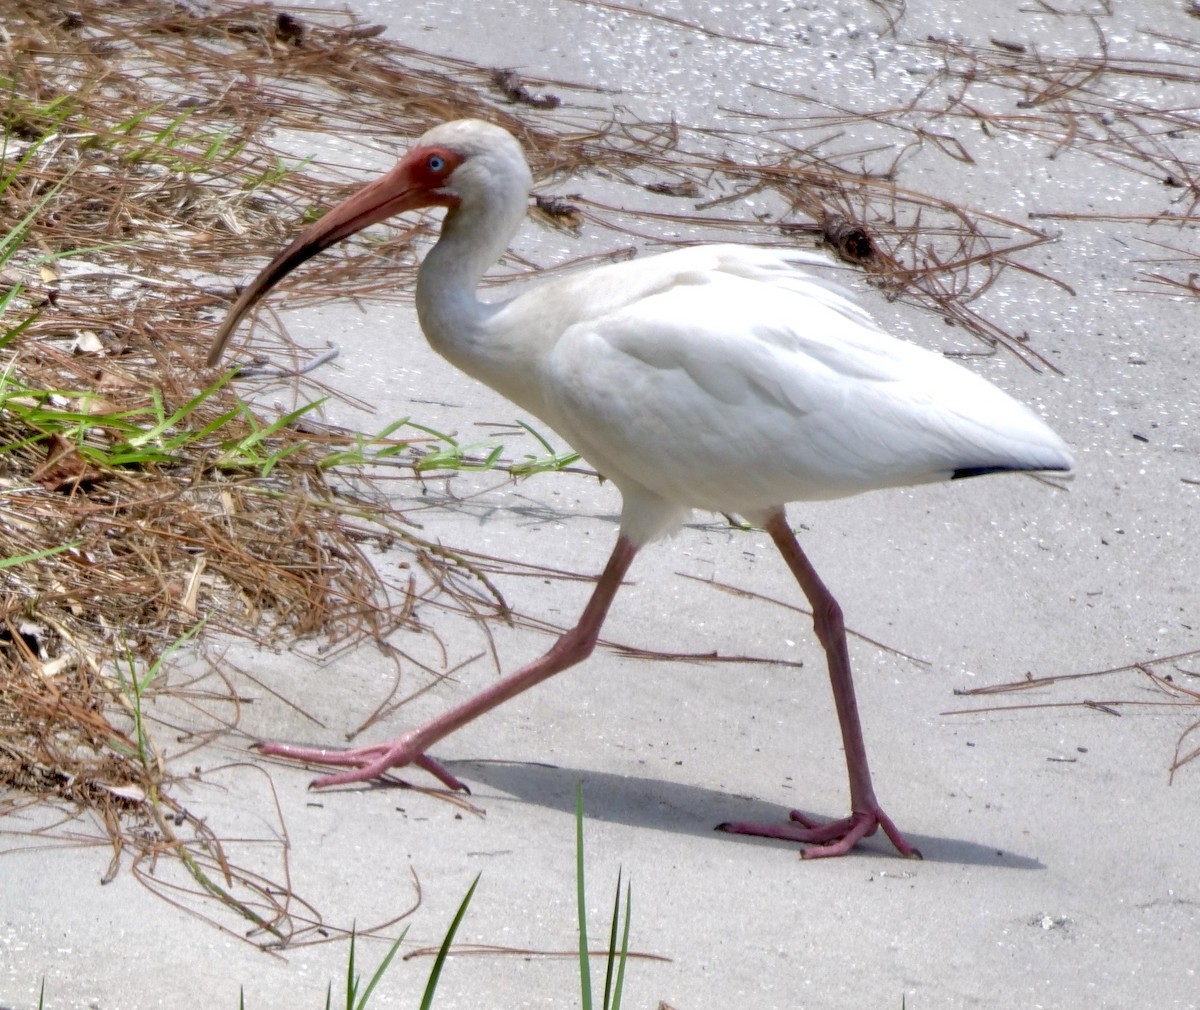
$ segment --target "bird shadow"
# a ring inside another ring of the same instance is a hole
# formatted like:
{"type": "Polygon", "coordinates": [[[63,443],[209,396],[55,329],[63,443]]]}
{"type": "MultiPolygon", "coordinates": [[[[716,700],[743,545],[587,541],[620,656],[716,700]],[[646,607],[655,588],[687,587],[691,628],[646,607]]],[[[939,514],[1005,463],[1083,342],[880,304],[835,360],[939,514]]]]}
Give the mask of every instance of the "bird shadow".
{"type": "MultiPolygon", "coordinates": [[[[787,822],[790,808],[731,793],[649,777],[629,776],[537,763],[471,760],[445,762],[458,776],[522,803],[528,803],[574,815],[577,785],[582,781],[586,816],[592,819],[742,844],[796,847],[795,843],[717,832],[715,826],[726,821],[787,822]]],[[[1038,870],[1047,868],[1040,860],[969,840],[905,832],[907,839],[921,851],[925,862],[993,866],[1007,869],[1038,870]]],[[[895,851],[881,832],[859,844],[859,850],[878,855],[895,855],[895,851]]]]}

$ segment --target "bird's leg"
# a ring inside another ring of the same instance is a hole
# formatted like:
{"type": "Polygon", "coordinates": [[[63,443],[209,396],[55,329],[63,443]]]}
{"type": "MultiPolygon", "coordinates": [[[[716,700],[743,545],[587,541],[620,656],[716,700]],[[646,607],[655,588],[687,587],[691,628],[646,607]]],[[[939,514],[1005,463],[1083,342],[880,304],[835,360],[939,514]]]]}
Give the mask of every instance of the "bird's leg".
{"type": "Polygon", "coordinates": [[[812,845],[803,852],[805,858],[844,855],[862,838],[873,834],[880,826],[902,855],[920,857],[920,853],[911,846],[880,807],[874,793],[857,706],[841,609],[808,560],[787,523],[785,513],[781,509],[772,513],[765,526],[812,606],[815,632],[826,653],[832,689],[842,734],[850,784],[851,814],[846,818],[823,824],[811,821],[797,810],[791,813],[792,824],[764,824],[733,822],[721,826],[725,831],[798,841],[812,845]]]}
{"type": "Polygon", "coordinates": [[[466,789],[459,781],[434,760],[426,756],[425,751],[446,736],[478,717],[535,685],[585,659],[593,651],[602,624],[613,599],[638,549],[627,537],[621,534],[577,625],[562,635],[546,654],[420,728],[386,743],[347,750],[330,750],[273,743],[261,745],[260,752],[313,763],[353,769],[319,778],[312,783],[315,788],[371,780],[398,766],[418,764],[452,789],[466,789]]]}

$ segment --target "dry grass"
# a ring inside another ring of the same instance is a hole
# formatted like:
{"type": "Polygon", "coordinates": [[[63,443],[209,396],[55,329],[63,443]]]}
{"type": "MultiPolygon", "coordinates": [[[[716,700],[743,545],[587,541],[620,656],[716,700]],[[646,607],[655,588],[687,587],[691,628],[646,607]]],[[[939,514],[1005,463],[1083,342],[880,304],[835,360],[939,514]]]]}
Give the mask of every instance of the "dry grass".
{"type": "MultiPolygon", "coordinates": [[[[1196,165],[1173,148],[1173,131],[1195,128],[1196,113],[1124,98],[1120,83],[1133,76],[1198,84],[1189,62],[1111,60],[1102,43],[1088,56],[1050,58],[1005,39],[981,49],[933,38],[921,45],[942,60],[927,89],[907,107],[869,112],[832,108],[793,95],[801,112],[782,123],[739,113],[719,132],[613,118],[599,97],[560,82],[524,82],[509,72],[429,57],[353,19],[251,4],[194,6],[186,2],[18,0],[8,4],[0,36],[5,168],[0,198],[9,237],[0,252],[0,560],[0,784],[10,788],[8,810],[52,796],[96,813],[117,855],[131,851],[136,873],[167,853],[183,860],[196,882],[283,939],[294,935],[275,884],[229,864],[218,840],[172,799],[172,782],[139,711],[159,659],[182,637],[217,630],[271,644],[306,636],[341,645],[426,633],[416,603],[486,617],[505,611],[481,566],[425,543],[383,494],[338,476],[356,468],[354,435],[264,417],[240,401],[230,384],[197,370],[235,279],[263,261],[304,221],[344,195],[354,180],[343,166],[304,159],[327,136],[372,149],[380,136],[402,141],[439,120],[482,114],[522,137],[542,185],[592,171],[644,187],[662,199],[638,217],[584,198],[539,200],[541,221],[607,235],[620,256],[647,216],[688,223],[764,243],[824,240],[893,296],[917,301],[956,322],[990,348],[1002,345],[1032,367],[1052,367],[1027,334],[1013,334],[978,309],[978,299],[1010,268],[1037,275],[1021,256],[1050,238],[1036,218],[1017,222],[897,186],[896,166],[927,147],[969,163],[971,131],[1018,132],[1047,146],[1099,157],[1125,171],[1164,174],[1169,201],[1154,225],[1193,215],[1199,190],[1196,165]],[[826,155],[820,145],[793,146],[800,134],[829,136],[863,123],[884,124],[902,140],[885,148],[826,155]],[[388,586],[368,556],[376,548],[405,553],[413,580],[388,586]],[[749,195],[768,195],[775,212],[757,219],[737,207],[749,195]]],[[[420,221],[330,259],[318,290],[301,275],[289,285],[295,304],[342,297],[404,297],[410,244],[428,228],[420,221]]],[[[267,324],[255,344],[302,361],[278,325],[267,324]]],[[[424,443],[392,436],[376,445],[415,461],[424,443]]],[[[1149,279],[1196,294],[1193,274],[1180,283],[1159,270],[1149,279]]]]}
{"type": "Polygon", "coordinates": [[[1169,780],[1173,782],[1177,771],[1200,757],[1200,723],[1192,711],[1200,706],[1200,690],[1190,685],[1197,683],[1200,673],[1196,667],[1200,654],[1198,650],[1126,664],[1108,669],[1069,674],[1034,677],[1028,674],[1024,679],[955,692],[960,697],[981,698],[1037,691],[1040,700],[1023,703],[989,705],[946,711],[942,715],[964,715],[1006,711],[1084,708],[1119,718],[1125,710],[1152,710],[1173,715],[1181,712],[1189,721],[1178,735],[1169,768],[1169,780]],[[1047,693],[1055,700],[1046,700],[1047,693]]]}
{"type": "MultiPolygon", "coordinates": [[[[290,936],[268,883],[228,865],[218,840],[171,798],[171,780],[140,710],[161,658],[180,637],[216,630],[272,645],[315,635],[335,646],[371,639],[384,648],[396,631],[426,635],[413,604],[495,613],[504,607],[477,566],[424,542],[371,484],[338,481],[334,453],[358,454],[355,435],[265,419],[240,401],[225,380],[198,373],[213,320],[226,308],[233,268],[269,254],[294,222],[285,200],[331,202],[340,192],[325,165],[282,168],[269,142],[271,131],[381,130],[385,106],[410,131],[435,118],[485,111],[492,87],[489,73],[411,54],[372,40],[371,31],[343,22],[321,28],[255,5],[204,13],[175,3],[28,4],[8,16],[4,26],[5,212],[11,229],[4,269],[3,391],[0,411],[0,576],[0,783],[11,788],[8,810],[52,797],[94,812],[118,855],[132,850],[136,873],[166,853],[181,856],[207,891],[226,895],[235,882],[252,893],[239,912],[290,936]],[[407,553],[411,583],[387,587],[366,554],[375,548],[407,553]],[[354,111],[366,94],[380,122],[354,111]]],[[[344,268],[322,297],[361,290],[354,268],[344,268]]],[[[406,449],[406,440],[390,437],[372,448],[406,449]]]]}

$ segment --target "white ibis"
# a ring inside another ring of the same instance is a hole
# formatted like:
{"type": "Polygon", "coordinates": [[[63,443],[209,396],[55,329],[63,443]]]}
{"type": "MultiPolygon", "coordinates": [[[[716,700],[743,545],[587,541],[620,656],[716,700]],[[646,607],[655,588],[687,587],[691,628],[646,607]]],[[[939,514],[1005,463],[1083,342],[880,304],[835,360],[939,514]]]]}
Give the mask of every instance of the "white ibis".
{"type": "Polygon", "coordinates": [[[463,786],[426,753],[445,736],[525,690],[588,657],[630,562],[644,545],[678,529],[693,508],[739,514],[766,529],[812,606],[816,634],[825,651],[847,760],[851,813],[831,823],[817,823],[797,811],[783,824],[729,823],[724,830],[804,842],[806,857],[842,855],[881,826],[902,855],[919,855],[888,818],[875,796],[858,714],[841,611],[802,551],[784,515],[789,501],[831,499],[876,489],[1008,471],[1068,470],[1073,463],[1064,442],[1032,412],[980,377],[937,354],[887,335],[838,288],[796,266],[827,262],[817,255],[734,245],[699,246],[574,273],[498,302],[480,302],[475,292],[483,273],[501,257],[525,216],[532,177],[518,142],[504,128],[464,119],[429,130],[393,169],[327,213],[278,254],[240,295],[218,332],[207,364],[215,366],[239,321],[271,287],[296,266],[354,232],[408,210],[430,206],[446,208],[440,238],[420,266],[415,300],[421,327],[436,352],[552,427],[620,490],[624,502],[616,544],[577,625],[562,635],[546,654],[424,726],[381,744],[342,751],[269,743],[263,752],[345,769],[314,781],[317,787],[370,780],[395,767],[417,763],[453,789],[463,786]]]}

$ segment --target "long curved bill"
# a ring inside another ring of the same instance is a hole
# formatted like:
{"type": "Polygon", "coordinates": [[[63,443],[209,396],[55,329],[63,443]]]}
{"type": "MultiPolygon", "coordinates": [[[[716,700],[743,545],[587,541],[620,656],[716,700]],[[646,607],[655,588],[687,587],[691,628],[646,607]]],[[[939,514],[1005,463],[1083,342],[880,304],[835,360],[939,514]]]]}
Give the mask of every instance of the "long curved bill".
{"type": "Polygon", "coordinates": [[[419,162],[423,152],[416,150],[411,152],[384,176],[369,184],[322,216],[272,259],[241,293],[221,324],[207,358],[206,365],[212,367],[218,364],[235,329],[256,303],[284,277],[298,266],[339,241],[371,225],[405,211],[427,206],[448,203],[447,199],[414,178],[413,166],[419,162]]]}

